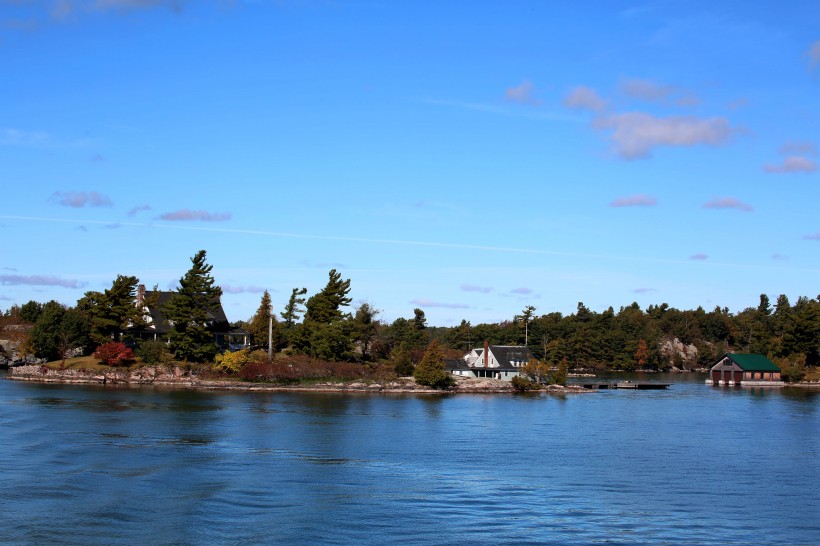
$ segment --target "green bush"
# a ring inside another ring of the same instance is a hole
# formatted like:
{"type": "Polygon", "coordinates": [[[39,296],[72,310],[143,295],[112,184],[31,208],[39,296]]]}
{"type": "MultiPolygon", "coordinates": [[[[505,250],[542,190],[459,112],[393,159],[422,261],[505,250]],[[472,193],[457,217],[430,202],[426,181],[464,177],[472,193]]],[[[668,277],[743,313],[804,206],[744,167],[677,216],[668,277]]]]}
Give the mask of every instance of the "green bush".
{"type": "Polygon", "coordinates": [[[540,385],[527,378],[522,376],[513,376],[511,383],[515,391],[522,392],[540,389],[540,385]]]}
{"type": "Polygon", "coordinates": [[[154,364],[162,362],[165,358],[167,350],[165,343],[158,341],[145,341],[136,349],[136,354],[145,364],[154,364]]]}

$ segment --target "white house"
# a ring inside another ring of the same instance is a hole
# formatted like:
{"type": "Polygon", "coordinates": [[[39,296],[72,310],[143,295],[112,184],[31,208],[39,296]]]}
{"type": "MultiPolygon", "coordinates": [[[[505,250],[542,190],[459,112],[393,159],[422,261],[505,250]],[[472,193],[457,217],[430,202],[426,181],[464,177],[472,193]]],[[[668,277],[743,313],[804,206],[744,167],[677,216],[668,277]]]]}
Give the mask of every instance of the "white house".
{"type": "Polygon", "coordinates": [[[485,341],[483,348],[477,348],[464,355],[461,360],[450,360],[445,363],[448,370],[451,374],[460,376],[480,378],[491,378],[509,381],[514,377],[519,375],[519,369],[534,357],[530,350],[524,346],[514,346],[490,345],[485,341]]]}

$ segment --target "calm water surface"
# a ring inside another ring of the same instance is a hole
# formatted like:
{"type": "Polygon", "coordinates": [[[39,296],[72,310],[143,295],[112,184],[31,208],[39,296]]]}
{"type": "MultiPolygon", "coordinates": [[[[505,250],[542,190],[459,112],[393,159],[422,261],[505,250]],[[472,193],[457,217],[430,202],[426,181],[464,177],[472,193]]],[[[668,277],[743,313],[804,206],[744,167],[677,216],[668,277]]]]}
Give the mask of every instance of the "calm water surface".
{"type": "Polygon", "coordinates": [[[718,389],[704,385],[700,376],[652,377],[675,383],[669,391],[610,391],[564,397],[488,395],[433,396],[227,393],[48,385],[6,381],[0,373],[0,543],[144,544],[257,543],[306,544],[464,543],[647,544],[820,544],[820,394],[796,390],[718,389]]]}

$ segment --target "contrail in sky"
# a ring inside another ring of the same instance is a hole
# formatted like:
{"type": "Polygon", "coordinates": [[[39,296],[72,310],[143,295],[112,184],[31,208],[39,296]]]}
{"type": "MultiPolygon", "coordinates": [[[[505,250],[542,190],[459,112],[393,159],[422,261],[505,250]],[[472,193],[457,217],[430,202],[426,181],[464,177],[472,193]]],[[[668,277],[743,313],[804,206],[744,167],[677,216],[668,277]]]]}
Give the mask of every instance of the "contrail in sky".
{"type": "MultiPolygon", "coordinates": [[[[634,256],[623,256],[587,253],[567,252],[515,247],[502,247],[461,243],[384,239],[295,233],[273,231],[174,225],[151,223],[90,220],[76,220],[56,218],[0,215],[0,219],[28,221],[53,222],[58,223],[110,225],[147,228],[234,234],[335,241],[359,242],[361,243],[445,248],[553,256],[559,256],[654,263],[694,265],[692,260],[658,258],[634,256]]],[[[708,265],[763,269],[820,272],[820,269],[785,268],[781,266],[767,265],[737,264],[711,261],[696,262],[698,267],[708,265]]]]}

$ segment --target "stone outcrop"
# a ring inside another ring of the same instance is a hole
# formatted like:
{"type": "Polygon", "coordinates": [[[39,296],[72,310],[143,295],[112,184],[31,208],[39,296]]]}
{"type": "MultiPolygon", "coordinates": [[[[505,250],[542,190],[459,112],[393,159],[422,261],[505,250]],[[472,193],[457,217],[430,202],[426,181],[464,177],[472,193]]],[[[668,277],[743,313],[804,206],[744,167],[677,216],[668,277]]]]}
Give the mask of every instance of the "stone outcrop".
{"type": "MultiPolygon", "coordinates": [[[[411,377],[399,378],[390,381],[378,382],[351,381],[347,382],[324,382],[307,385],[285,385],[265,383],[254,383],[232,380],[201,379],[194,374],[178,367],[146,366],[132,370],[124,369],[107,369],[103,371],[70,369],[60,370],[41,365],[28,365],[11,368],[8,378],[12,380],[58,383],[121,385],[131,385],[135,386],[148,385],[188,389],[264,391],[360,392],[383,393],[415,393],[436,394],[459,393],[514,393],[511,382],[489,379],[456,378],[455,385],[449,390],[438,390],[417,384],[411,377]]],[[[580,392],[584,389],[571,387],[550,386],[546,389],[550,392],[580,392]]]]}

